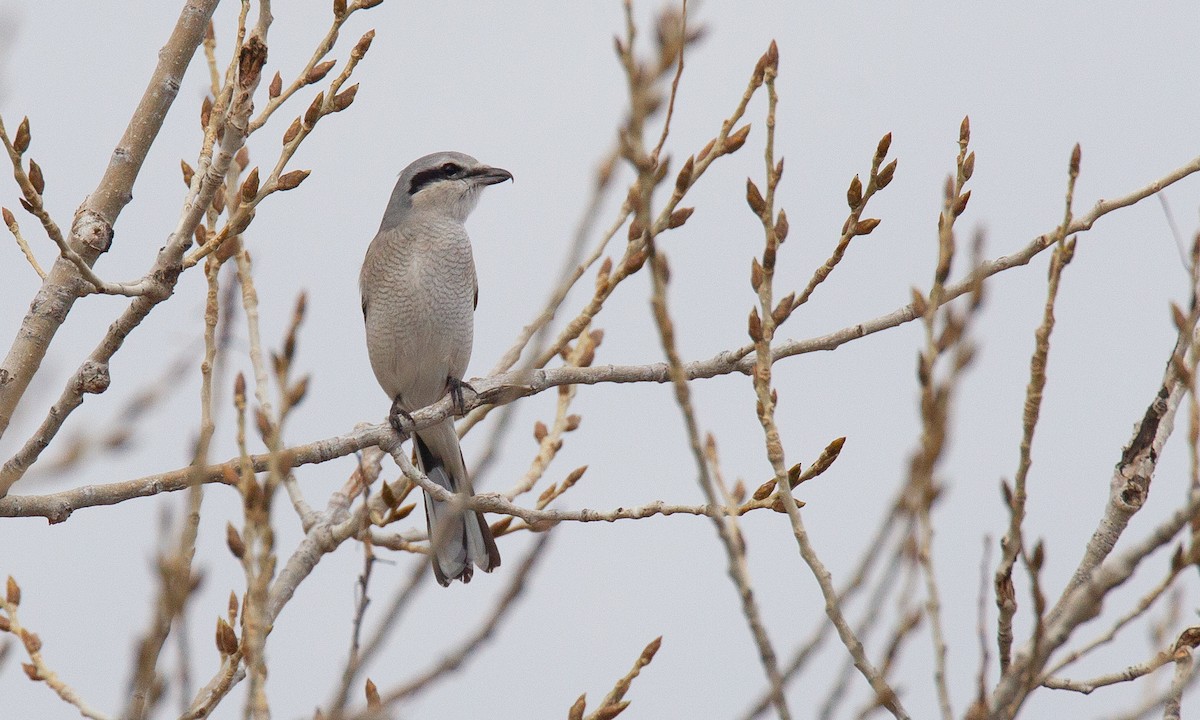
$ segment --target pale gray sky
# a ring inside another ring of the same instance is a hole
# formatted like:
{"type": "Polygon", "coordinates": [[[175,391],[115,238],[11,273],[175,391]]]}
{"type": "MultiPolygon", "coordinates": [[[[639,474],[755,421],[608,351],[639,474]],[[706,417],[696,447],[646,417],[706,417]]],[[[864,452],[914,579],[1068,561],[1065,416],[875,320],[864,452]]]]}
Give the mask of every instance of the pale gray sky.
{"type": "MultiPolygon", "coordinates": [[[[971,204],[958,228],[986,228],[988,256],[1009,253],[1061,221],[1067,162],[1075,141],[1084,149],[1077,208],[1141,187],[1197,155],[1199,5],[1192,3],[872,3],[710,2],[692,13],[709,35],[688,57],[668,150],[677,161],[703,146],[737,102],[755,62],[774,37],[781,51],[777,152],[788,160],[778,200],[792,221],[776,287],[800,287],[837,242],[850,177],[866,173],[877,139],[891,130],[897,178],[870,206],[883,225],[853,244],[842,266],[785,328],[788,338],[818,335],[895,309],[931,279],[942,184],[953,168],[959,121],[970,114],[977,160],[971,204]]],[[[373,27],[378,37],[354,77],[363,84],[351,110],[323,121],[294,162],[315,172],[300,189],[265,202],[249,234],[266,337],[277,344],[300,289],[310,297],[297,365],[313,375],[310,393],[286,433],[293,443],[332,436],[383,418],[388,406],[367,365],[358,306],[357,270],[400,168],[426,152],[455,148],[512,171],[516,182],[490,189],[470,223],[481,285],[472,376],[486,372],[544,300],[587,198],[595,163],[611,145],[627,103],[611,37],[623,27],[619,2],[555,3],[393,2],[353,18],[334,57],[344,59],[356,36],[373,27]]],[[[581,691],[598,702],[651,638],[664,636],[662,650],[633,686],[628,718],[738,717],[765,682],[712,526],[706,519],[676,516],[633,523],[562,526],[510,621],[463,671],[402,710],[405,717],[562,717],[581,691]]],[[[1047,545],[1046,586],[1057,593],[1100,514],[1112,465],[1156,388],[1174,335],[1167,302],[1185,299],[1188,280],[1159,203],[1152,199],[1097,223],[1066,272],[1032,479],[1029,526],[1047,545]]],[[[0,109],[9,127],[30,116],[34,157],[46,171],[48,207],[63,225],[100,176],[178,13],[178,3],[0,2],[0,109]]],[[[917,435],[915,365],[919,328],[907,325],[820,356],[801,356],[775,367],[788,460],[809,462],[835,436],[849,438],[835,469],[799,491],[813,542],[837,579],[845,576],[902,478],[917,435]]],[[[24,586],[23,622],[39,632],[53,667],[90,701],[115,713],[121,705],[135,636],[144,628],[154,589],[153,551],[162,511],[177,509],[179,498],[163,497],[81,512],[59,527],[34,519],[0,521],[0,569],[24,586]]],[[[959,395],[936,537],[957,712],[966,710],[977,669],[976,592],[982,542],[1008,524],[997,483],[1014,472],[1028,358],[1043,302],[1046,257],[993,279],[977,338],[981,353],[959,395]]],[[[695,360],[744,343],[750,258],[761,251],[761,229],[743,201],[745,177],[762,175],[765,95],[747,111],[753,127],[746,149],[716,166],[693,191],[693,219],[661,241],[672,262],[671,299],[683,356],[695,360]]],[[[565,506],[607,508],[650,501],[700,502],[695,471],[669,387],[605,386],[580,389],[581,424],[548,477],[591,466],[565,506]]],[[[349,545],[324,560],[280,618],[270,639],[270,695],[276,718],[306,717],[327,698],[346,651],[359,554],[349,545]]],[[[195,60],[97,272],[114,281],[141,276],[174,223],[183,193],[178,159],[194,161],[207,74],[195,60]]],[[[383,688],[419,670],[491,604],[529,539],[508,537],[501,571],[443,591],[431,580],[370,676],[383,688]]],[[[81,434],[113,422],[124,401],[201,334],[202,276],[188,272],[173,298],[136,331],[114,363],[112,390],[87,399],[65,430],[81,434]]],[[[781,515],[763,513],[745,519],[753,579],[776,647],[784,657],[823,615],[822,599],[781,515]]],[[[146,422],[130,451],[97,459],[66,478],[31,474],[13,492],[34,493],[134,477],[185,465],[199,422],[195,373],[146,422]]],[[[769,476],[749,380],[739,375],[694,384],[699,419],[718,439],[726,473],[755,485],[769,476]]],[[[224,521],[241,516],[234,493],[216,487],[207,494],[198,561],[206,582],[191,611],[196,678],[207,678],[217,662],[210,628],[243,575],[225,548],[224,521]]],[[[95,297],[76,305],[0,449],[10,455],[125,301],[95,297]]],[[[598,362],[635,363],[661,360],[644,275],[623,286],[597,321],[607,331],[598,362]]],[[[299,68],[326,25],[329,2],[275,3],[268,72],[299,68]]],[[[0,343],[12,337],[39,282],[7,234],[0,245],[0,343]]],[[[525,469],[535,449],[528,428],[554,408],[551,394],[524,401],[500,463],[482,482],[487,490],[506,488],[525,469]]],[[[31,686],[12,657],[0,670],[0,697],[10,717],[70,717],[47,689],[31,686]]],[[[1132,537],[1174,506],[1186,487],[1186,452],[1176,437],[1132,537]]],[[[930,643],[922,634],[905,651],[905,701],[918,717],[937,712],[928,674],[930,643]]],[[[1029,703],[1030,718],[1072,707],[1094,717],[1133,702],[1137,689],[1114,688],[1084,699],[1041,692],[1029,703]]],[[[1075,674],[1111,671],[1151,656],[1142,627],[1075,674]]],[[[814,717],[832,679],[827,670],[807,675],[788,692],[797,717],[814,717]]],[[[314,503],[343,481],[355,462],[348,458],[297,472],[314,503]]],[[[1165,192],[1186,236],[1196,227],[1200,182],[1190,179],[1165,192]]],[[[250,143],[253,162],[274,162],[278,138],[304,101],[250,143]]],[[[375,611],[409,572],[403,559],[375,569],[375,611]]],[[[300,525],[280,502],[281,552],[298,542],[300,525]]],[[[218,9],[219,53],[228,50],[234,3],[218,9]]],[[[47,262],[53,249],[27,219],[24,232],[47,262]]],[[[1,180],[0,204],[17,209],[15,184],[1,180]]],[[[638,2],[645,39],[658,3],[638,2]]],[[[232,429],[224,425],[215,457],[232,454],[232,429]]],[[[820,667],[840,667],[845,651],[830,645],[820,667]]],[[[854,676],[852,709],[866,697],[866,683],[854,676]]],[[[1196,607],[1196,578],[1188,578],[1185,611],[1196,607]]],[[[468,461],[480,448],[475,433],[464,443],[468,461]]]]}

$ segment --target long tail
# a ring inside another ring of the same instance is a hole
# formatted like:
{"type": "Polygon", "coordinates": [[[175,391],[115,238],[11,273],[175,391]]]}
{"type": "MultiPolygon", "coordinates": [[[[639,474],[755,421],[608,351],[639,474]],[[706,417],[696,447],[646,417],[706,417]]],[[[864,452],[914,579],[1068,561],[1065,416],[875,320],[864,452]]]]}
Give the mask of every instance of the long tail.
{"type": "MultiPolygon", "coordinates": [[[[448,503],[435,501],[425,493],[426,518],[433,551],[433,568],[437,581],[445,587],[455,578],[465,583],[471,579],[474,564],[486,572],[490,572],[501,564],[501,559],[492,534],[482,515],[471,510],[454,513],[448,503]]],[[[415,436],[416,453],[419,466],[429,479],[451,492],[469,495],[473,492],[452,421],[448,420],[440,424],[420,431],[415,436]]]]}

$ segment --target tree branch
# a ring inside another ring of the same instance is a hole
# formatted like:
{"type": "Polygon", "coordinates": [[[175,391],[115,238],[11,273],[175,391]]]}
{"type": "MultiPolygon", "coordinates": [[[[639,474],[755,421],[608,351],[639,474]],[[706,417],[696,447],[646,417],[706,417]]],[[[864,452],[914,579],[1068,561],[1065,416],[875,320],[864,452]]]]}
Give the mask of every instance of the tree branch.
{"type": "MultiPolygon", "coordinates": [[[[144,94],[98,186],[82,205],[75,218],[68,242],[89,266],[109,247],[117,217],[132,198],[132,186],[176,96],[184,74],[203,37],[218,0],[188,0],[169,39],[159,54],[159,62],[144,94]]],[[[69,313],[75,300],[87,291],[74,263],[60,256],[34,299],[9,352],[0,368],[0,438],[7,428],[13,413],[41,362],[55,334],[69,313]]]]}

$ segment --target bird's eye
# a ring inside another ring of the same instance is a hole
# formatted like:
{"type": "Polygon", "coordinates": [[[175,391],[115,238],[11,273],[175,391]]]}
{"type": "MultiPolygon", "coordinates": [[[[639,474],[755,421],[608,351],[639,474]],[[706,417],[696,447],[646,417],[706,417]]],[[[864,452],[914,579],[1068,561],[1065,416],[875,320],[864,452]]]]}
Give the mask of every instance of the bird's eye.
{"type": "Polygon", "coordinates": [[[448,176],[452,176],[456,174],[460,169],[460,167],[454,163],[446,163],[441,166],[441,170],[448,176]]]}

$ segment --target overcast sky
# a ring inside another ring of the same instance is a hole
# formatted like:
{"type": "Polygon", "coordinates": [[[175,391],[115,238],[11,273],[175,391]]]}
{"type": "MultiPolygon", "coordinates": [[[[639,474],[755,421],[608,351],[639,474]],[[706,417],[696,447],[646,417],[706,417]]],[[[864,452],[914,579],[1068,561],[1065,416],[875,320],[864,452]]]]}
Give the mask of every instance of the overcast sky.
{"type": "MultiPolygon", "coordinates": [[[[709,1],[692,10],[708,34],[687,58],[668,149],[677,162],[701,148],[736,104],[756,61],[774,37],[781,52],[776,149],[788,161],[777,201],[792,221],[776,287],[800,287],[837,242],[850,177],[866,173],[878,137],[892,131],[897,179],[870,204],[882,226],[853,244],[842,266],[781,332],[791,338],[815,336],[891,311],[931,281],[943,181],[953,169],[959,122],[969,114],[977,160],[970,206],[957,227],[986,230],[988,256],[1007,254],[1060,223],[1070,148],[1084,148],[1076,208],[1141,187],[1200,154],[1196,3],[811,3],[709,1]]],[[[611,37],[623,27],[620,3],[392,3],[353,17],[332,57],[344,60],[358,35],[375,27],[377,39],[354,76],[362,85],[352,109],[323,121],[293,163],[315,171],[302,187],[264,203],[249,234],[266,338],[278,345],[298,291],[309,293],[297,367],[313,376],[308,397],[286,430],[289,443],[330,437],[383,418],[389,406],[369,371],[360,322],[356,273],[399,171],[420,154],[453,148],[512,171],[516,182],[490,188],[470,221],[480,286],[472,377],[488,371],[544,301],[627,103],[611,37]]],[[[628,695],[631,718],[738,717],[763,686],[762,671],[710,520],[677,515],[638,522],[561,526],[512,618],[462,672],[404,708],[404,717],[562,717],[580,692],[598,702],[651,638],[663,635],[662,650],[628,695]]],[[[1104,219],[1085,235],[1065,276],[1031,483],[1028,531],[1047,542],[1046,586],[1056,597],[1102,510],[1112,466],[1157,387],[1174,337],[1167,303],[1187,299],[1187,275],[1160,203],[1153,199],[1104,219]]],[[[10,130],[28,114],[50,209],[62,226],[98,180],[177,17],[179,3],[0,2],[0,110],[10,130]]],[[[837,579],[844,579],[902,480],[917,437],[916,325],[908,325],[819,356],[792,358],[775,367],[788,461],[809,463],[832,438],[848,437],[835,468],[798,492],[814,545],[837,579]]],[[[122,706],[134,639],[146,624],[155,588],[153,552],[163,512],[178,510],[180,497],[163,497],[79,512],[59,527],[35,519],[0,521],[0,573],[16,576],[24,587],[23,621],[41,635],[50,664],[90,702],[114,713],[122,706]]],[[[984,536],[998,537],[1007,523],[997,484],[1014,473],[1028,360],[1044,297],[1046,256],[991,280],[986,310],[974,332],[981,353],[959,394],[936,536],[956,711],[966,710],[977,670],[976,591],[984,536]]],[[[683,357],[697,360],[744,343],[750,258],[761,251],[761,229],[743,201],[745,177],[762,178],[765,96],[746,112],[753,128],[745,150],[713,167],[691,194],[696,215],[660,241],[672,262],[671,300],[683,357]]],[[[554,481],[585,462],[590,470],[562,506],[608,508],[657,500],[697,504],[702,498],[670,388],[622,385],[581,388],[576,406],[584,421],[546,477],[554,481]]],[[[302,717],[327,699],[346,652],[360,553],[350,543],[321,563],[274,626],[269,693],[276,718],[302,717]]],[[[184,192],[178,160],[195,161],[207,71],[195,60],[97,271],[113,281],[140,277],[174,225],[184,192]]],[[[111,428],[126,401],[200,340],[203,278],[192,271],[115,358],[111,391],[88,399],[63,432],[87,435],[111,428]]],[[[528,545],[528,537],[505,537],[501,570],[443,591],[431,579],[370,676],[385,688],[420,670],[489,607],[528,545]]],[[[128,451],[98,457],[67,475],[29,474],[12,492],[30,494],[136,477],[186,465],[199,422],[195,368],[141,426],[128,451]]],[[[762,513],[745,519],[752,577],[777,649],[784,657],[824,614],[820,593],[781,515],[762,513]]],[[[224,546],[224,522],[241,517],[235,493],[215,487],[207,493],[197,562],[206,582],[191,609],[195,678],[208,678],[217,662],[211,628],[243,574],[224,546]]],[[[694,384],[700,423],[717,437],[726,475],[754,486],[769,476],[749,380],[738,375],[694,384]]],[[[94,297],[77,304],[0,447],[10,456],[126,301],[94,297]]],[[[622,286],[597,321],[606,333],[598,363],[659,362],[644,274],[622,286]]],[[[300,68],[327,24],[329,2],[275,3],[267,73],[300,68]]],[[[487,491],[509,488],[535,453],[531,424],[552,418],[554,393],[523,401],[498,466],[479,482],[487,491]]],[[[0,249],[0,344],[13,337],[39,281],[6,233],[0,249]]],[[[69,717],[60,700],[24,679],[14,649],[0,675],[6,717],[69,717]]],[[[1187,454],[1179,436],[1164,458],[1147,507],[1129,530],[1136,539],[1175,505],[1186,489],[1187,454]]],[[[925,718],[937,711],[929,673],[930,642],[924,633],[909,643],[900,676],[909,710],[925,718]]],[[[1070,708],[1094,717],[1135,702],[1139,689],[1122,687],[1081,699],[1041,691],[1026,708],[1031,718],[1070,708]]],[[[845,651],[830,645],[818,670],[790,687],[796,717],[815,716],[845,651]]],[[[1112,671],[1152,655],[1141,625],[1073,677],[1112,671]]],[[[355,466],[346,458],[296,472],[311,501],[321,503],[355,466]]],[[[1192,178],[1163,193],[1186,237],[1196,229],[1200,181],[1192,178]]],[[[273,163],[280,135],[314,90],[250,142],[251,163],[273,163]]],[[[376,567],[374,611],[409,574],[405,557],[376,567]]],[[[279,502],[279,547],[286,554],[301,537],[293,512],[279,502]]],[[[218,53],[228,52],[235,3],[217,10],[218,53]]],[[[22,227],[45,265],[54,252],[27,215],[22,227]]],[[[227,409],[214,457],[234,453],[227,409]]],[[[1126,604],[1159,575],[1156,568],[1120,594],[1126,604]]],[[[238,325],[234,369],[247,368],[244,325],[238,325]]],[[[0,205],[18,208],[16,184],[1,179],[0,205]]],[[[638,2],[645,41],[657,3],[638,2]]],[[[853,677],[851,711],[867,696],[865,682],[853,677]]],[[[1196,606],[1197,579],[1187,577],[1186,618],[1196,606]]],[[[480,451],[482,432],[463,443],[468,462],[480,451]]],[[[879,634],[867,646],[872,658],[884,651],[879,634]]]]}

